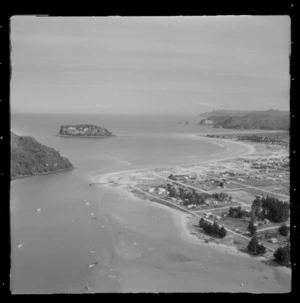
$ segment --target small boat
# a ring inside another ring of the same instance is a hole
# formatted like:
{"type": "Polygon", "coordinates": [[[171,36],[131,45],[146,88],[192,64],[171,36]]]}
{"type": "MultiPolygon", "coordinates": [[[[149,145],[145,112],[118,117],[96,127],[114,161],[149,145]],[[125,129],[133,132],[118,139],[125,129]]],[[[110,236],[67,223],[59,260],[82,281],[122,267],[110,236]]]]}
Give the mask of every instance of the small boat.
{"type": "Polygon", "coordinates": [[[90,253],[94,254],[96,252],[94,251],[90,251],[90,253]]]}
{"type": "Polygon", "coordinates": [[[39,208],[38,207],[37,212],[40,212],[41,210],[41,208],[39,208]]]}
{"type": "Polygon", "coordinates": [[[91,268],[97,265],[99,262],[95,262],[91,264],[88,266],[91,268]]]}
{"type": "Polygon", "coordinates": [[[16,247],[19,248],[20,248],[24,245],[22,244],[20,244],[16,247]]]}

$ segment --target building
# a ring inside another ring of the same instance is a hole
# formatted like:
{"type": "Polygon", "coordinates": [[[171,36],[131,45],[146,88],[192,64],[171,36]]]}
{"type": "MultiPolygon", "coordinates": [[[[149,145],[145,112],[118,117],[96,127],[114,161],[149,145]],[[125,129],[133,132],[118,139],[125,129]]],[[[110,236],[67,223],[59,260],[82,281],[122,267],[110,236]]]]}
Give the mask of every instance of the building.
{"type": "Polygon", "coordinates": [[[195,208],[196,205],[194,204],[191,204],[187,205],[187,207],[188,209],[195,208]]]}
{"type": "Polygon", "coordinates": [[[166,189],[162,188],[158,188],[157,191],[158,189],[158,194],[162,194],[166,192],[166,189]]]}
{"type": "Polygon", "coordinates": [[[279,241],[275,238],[272,238],[268,241],[271,243],[277,243],[279,241]]]}
{"type": "Polygon", "coordinates": [[[211,125],[214,123],[213,120],[205,119],[204,122],[204,124],[211,125]]]}

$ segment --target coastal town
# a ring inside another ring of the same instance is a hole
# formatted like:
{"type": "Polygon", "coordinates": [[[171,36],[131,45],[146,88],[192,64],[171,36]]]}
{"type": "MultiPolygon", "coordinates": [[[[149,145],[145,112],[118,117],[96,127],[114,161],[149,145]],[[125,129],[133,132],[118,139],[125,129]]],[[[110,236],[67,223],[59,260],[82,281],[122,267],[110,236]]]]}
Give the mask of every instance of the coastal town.
{"type": "MultiPolygon", "coordinates": [[[[290,211],[290,192],[288,141],[284,144],[282,140],[276,145],[273,140],[261,140],[250,141],[256,152],[236,158],[171,169],[157,169],[132,173],[125,183],[120,174],[109,181],[110,185],[117,186],[121,184],[137,196],[152,201],[180,210],[188,214],[189,220],[188,224],[190,233],[205,243],[223,244],[253,255],[262,256],[270,260],[274,260],[283,265],[290,267],[290,244],[289,233],[290,211]]],[[[238,139],[237,135],[227,135],[223,138],[217,134],[210,137],[226,140],[238,139]]]]}

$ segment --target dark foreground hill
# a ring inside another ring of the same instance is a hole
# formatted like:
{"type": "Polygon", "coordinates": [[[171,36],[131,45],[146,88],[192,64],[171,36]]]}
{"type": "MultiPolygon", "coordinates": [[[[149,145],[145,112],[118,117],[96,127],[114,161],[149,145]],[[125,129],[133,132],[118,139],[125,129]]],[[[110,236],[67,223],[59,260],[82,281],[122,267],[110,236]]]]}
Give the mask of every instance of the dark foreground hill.
{"type": "Polygon", "coordinates": [[[221,127],[231,129],[254,129],[277,130],[289,130],[290,120],[288,111],[271,110],[272,109],[267,111],[257,111],[246,114],[240,115],[232,115],[229,113],[225,113],[225,110],[223,115],[206,115],[206,118],[201,120],[198,124],[204,125],[209,124],[215,127],[221,127]]]}
{"type": "Polygon", "coordinates": [[[74,168],[67,158],[63,157],[54,149],[41,144],[32,137],[28,136],[19,136],[11,132],[11,179],[39,174],[53,173],[61,170],[65,170],[74,168]]]}

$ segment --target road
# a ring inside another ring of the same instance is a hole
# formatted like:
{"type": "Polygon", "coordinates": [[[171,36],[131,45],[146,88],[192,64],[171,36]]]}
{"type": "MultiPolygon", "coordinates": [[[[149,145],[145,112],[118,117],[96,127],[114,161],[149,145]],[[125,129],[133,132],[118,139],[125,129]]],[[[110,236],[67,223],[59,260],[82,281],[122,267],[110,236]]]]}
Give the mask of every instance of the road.
{"type": "MultiPolygon", "coordinates": [[[[246,185],[242,183],[230,180],[231,183],[239,185],[247,188],[251,188],[256,190],[265,192],[270,193],[274,195],[276,195],[281,196],[285,198],[289,198],[289,196],[287,195],[276,193],[274,193],[270,191],[255,187],[254,186],[246,185]]],[[[207,176],[213,179],[215,179],[219,181],[221,181],[221,179],[210,175],[208,174],[204,174],[207,176]]]]}
{"type": "MultiPolygon", "coordinates": [[[[205,192],[203,193],[211,194],[211,192],[207,191],[204,190],[193,186],[182,183],[181,182],[170,179],[169,178],[160,176],[154,173],[151,174],[161,179],[168,180],[166,181],[172,182],[176,184],[178,184],[182,186],[188,187],[189,188],[194,189],[198,191],[205,192]]],[[[232,198],[232,202],[235,202],[240,204],[244,206],[247,206],[249,209],[250,205],[248,204],[240,201],[234,200],[232,198]]]]}
{"type": "MultiPolygon", "coordinates": [[[[263,229],[258,229],[257,232],[262,232],[268,230],[277,229],[281,226],[270,226],[272,227],[261,228],[263,229]]],[[[287,224],[285,224],[289,227],[291,225],[287,224]]]]}

